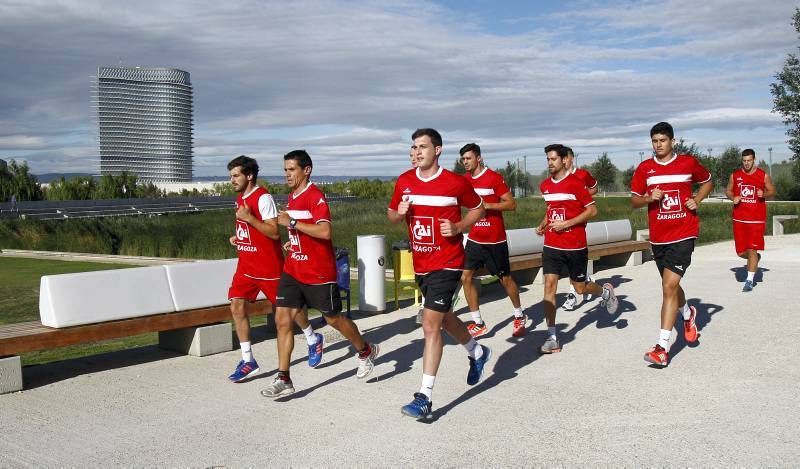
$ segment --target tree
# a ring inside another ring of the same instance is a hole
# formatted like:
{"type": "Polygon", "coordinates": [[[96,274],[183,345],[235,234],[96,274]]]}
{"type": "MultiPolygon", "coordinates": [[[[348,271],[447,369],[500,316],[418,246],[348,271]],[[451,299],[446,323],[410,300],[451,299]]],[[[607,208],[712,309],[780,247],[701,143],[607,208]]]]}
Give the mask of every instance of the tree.
{"type": "Polygon", "coordinates": [[[453,170],[453,172],[457,174],[462,175],[466,173],[466,170],[461,160],[461,158],[457,158],[454,165],[453,170]]]}
{"type": "Polygon", "coordinates": [[[0,200],[8,200],[13,196],[19,201],[41,200],[43,196],[41,187],[37,179],[30,171],[26,162],[19,164],[14,160],[10,160],[5,168],[0,170],[0,200]]]}
{"type": "Polygon", "coordinates": [[[633,175],[635,171],[635,167],[631,166],[622,173],[622,179],[623,185],[625,190],[628,190],[630,188],[633,175]]]}
{"type": "Polygon", "coordinates": [[[606,152],[604,152],[598,159],[587,168],[592,174],[597,181],[599,189],[603,191],[611,191],[615,189],[615,182],[618,171],[616,167],[611,161],[606,152]]]}
{"type": "MultiPolygon", "coordinates": [[[[776,81],[770,85],[770,90],[773,96],[773,111],[783,115],[783,122],[788,128],[785,134],[789,137],[787,141],[794,159],[800,159],[800,57],[790,52],[787,57],[782,70],[775,75],[776,81]]],[[[796,31],[800,34],[800,8],[795,8],[792,23],[796,31]]]]}
{"type": "Polygon", "coordinates": [[[736,146],[728,146],[718,158],[713,172],[712,173],[712,179],[716,192],[724,192],[726,186],[730,176],[740,165],[741,159],[741,149],[736,146]]]}

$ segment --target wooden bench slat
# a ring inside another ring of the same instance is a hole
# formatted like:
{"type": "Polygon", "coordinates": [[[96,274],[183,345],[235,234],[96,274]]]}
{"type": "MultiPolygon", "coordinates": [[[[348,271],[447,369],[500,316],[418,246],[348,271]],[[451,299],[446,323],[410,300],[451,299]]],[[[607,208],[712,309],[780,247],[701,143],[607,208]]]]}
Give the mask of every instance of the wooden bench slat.
{"type": "MultiPolygon", "coordinates": [[[[168,313],[114,321],[63,328],[52,328],[44,326],[37,322],[30,322],[11,324],[0,326],[0,357],[47,349],[149,333],[204,325],[227,321],[231,319],[230,307],[225,305],[215,307],[168,313]]],[[[257,302],[249,314],[263,314],[267,308],[267,304],[264,300],[257,302]]]]}

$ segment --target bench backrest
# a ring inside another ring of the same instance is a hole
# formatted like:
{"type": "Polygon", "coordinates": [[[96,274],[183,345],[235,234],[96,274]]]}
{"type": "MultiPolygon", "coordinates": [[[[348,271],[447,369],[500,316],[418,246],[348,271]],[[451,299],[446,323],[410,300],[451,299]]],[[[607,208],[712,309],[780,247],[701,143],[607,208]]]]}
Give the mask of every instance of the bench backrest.
{"type": "MultiPolygon", "coordinates": [[[[588,223],[586,228],[588,245],[595,245],[627,240],[632,239],[632,228],[629,219],[593,222],[588,223]]],[[[515,256],[542,252],[544,236],[537,236],[534,228],[525,228],[523,229],[514,229],[506,231],[510,256],[515,256]]]]}

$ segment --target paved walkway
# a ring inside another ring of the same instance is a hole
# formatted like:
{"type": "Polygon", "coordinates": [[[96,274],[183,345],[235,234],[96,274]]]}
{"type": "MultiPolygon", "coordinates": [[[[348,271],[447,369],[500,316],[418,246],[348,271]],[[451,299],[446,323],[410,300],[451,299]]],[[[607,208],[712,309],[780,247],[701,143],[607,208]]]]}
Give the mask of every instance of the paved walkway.
{"type": "Polygon", "coordinates": [[[247,383],[232,385],[226,379],[239,357],[239,350],[203,358],[180,356],[151,347],[24,369],[26,391],[0,396],[0,466],[151,466],[164,467],[323,466],[327,467],[378,466],[800,466],[800,440],[796,423],[800,415],[796,394],[800,365],[794,358],[800,338],[800,313],[794,289],[800,263],[800,234],[768,239],[759,286],[746,295],[735,278],[743,274],[743,263],[732,253],[732,242],[699,247],[683,284],[691,303],[697,307],[701,337],[697,346],[687,346],[680,339],[671,346],[672,364],[666,369],[649,368],[641,356],[657,340],[660,288],[654,263],[601,271],[596,277],[615,283],[622,300],[620,313],[611,318],[593,302],[558,316],[563,353],[541,357],[534,351],[544,338],[540,285],[529,286],[521,295],[536,328],[522,339],[510,338],[510,305],[496,287],[485,291],[483,311],[492,332],[480,340],[495,350],[485,378],[475,387],[465,386],[467,362],[463,348],[448,342],[434,392],[435,421],[426,425],[401,416],[399,410],[418,388],[421,374],[422,332],[414,325],[412,308],[357,320],[369,340],[381,342],[382,352],[372,380],[360,383],[354,376],[356,361],[349,346],[337,341],[327,346],[323,366],[314,370],[307,368],[302,337],[298,337],[293,372],[297,393],[280,403],[260,397],[259,391],[274,377],[275,342],[267,339],[254,345],[264,373],[247,383]]]}

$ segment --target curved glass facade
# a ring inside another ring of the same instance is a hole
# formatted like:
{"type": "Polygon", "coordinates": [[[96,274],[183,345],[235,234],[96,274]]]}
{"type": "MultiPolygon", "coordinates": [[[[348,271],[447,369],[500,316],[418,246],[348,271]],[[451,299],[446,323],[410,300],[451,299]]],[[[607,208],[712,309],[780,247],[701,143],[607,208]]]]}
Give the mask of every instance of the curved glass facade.
{"type": "Polygon", "coordinates": [[[141,181],[163,182],[188,182],[192,180],[192,154],[193,96],[189,72],[168,68],[121,67],[99,67],[97,78],[96,100],[98,119],[100,162],[100,175],[117,175],[124,171],[136,174],[141,181]]]}

